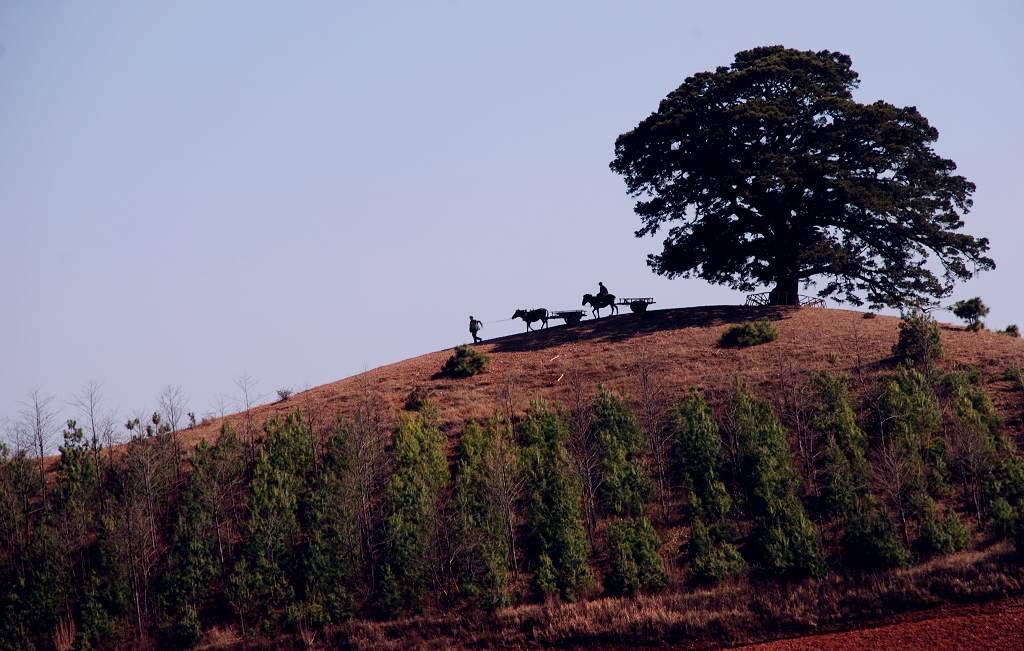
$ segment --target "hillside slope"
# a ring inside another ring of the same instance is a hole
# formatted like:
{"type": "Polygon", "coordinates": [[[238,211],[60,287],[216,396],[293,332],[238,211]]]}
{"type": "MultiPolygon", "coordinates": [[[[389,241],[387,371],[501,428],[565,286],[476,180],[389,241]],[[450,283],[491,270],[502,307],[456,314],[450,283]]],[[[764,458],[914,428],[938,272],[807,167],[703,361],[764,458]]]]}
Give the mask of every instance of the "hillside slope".
{"type": "MultiPolygon", "coordinates": [[[[878,379],[892,377],[899,320],[842,310],[716,306],[627,315],[495,339],[476,346],[491,359],[488,373],[457,380],[436,377],[451,350],[438,351],[360,374],[179,433],[132,440],[94,473],[84,440],[65,448],[50,493],[23,457],[0,466],[9,497],[2,505],[27,523],[9,531],[27,532],[3,570],[21,586],[0,610],[27,639],[47,640],[62,613],[69,618],[85,607],[53,605],[43,621],[32,606],[62,581],[75,605],[81,576],[99,576],[112,643],[132,639],[204,641],[205,648],[308,648],[314,632],[326,645],[350,648],[619,648],[624,644],[711,648],[911,622],[931,609],[1024,595],[1024,565],[1006,527],[970,513],[964,486],[944,483],[945,457],[923,457],[939,439],[970,453],[991,440],[995,453],[979,460],[998,479],[1015,527],[1022,493],[1013,446],[1024,442],[1024,392],[1017,381],[1004,379],[1008,368],[1024,368],[1024,342],[1002,335],[943,326],[944,370],[973,368],[996,405],[1012,445],[998,431],[967,426],[952,395],[977,399],[986,424],[996,425],[985,393],[945,394],[965,376],[934,374],[920,394],[903,393],[914,405],[931,395],[928,426],[957,435],[925,442],[917,428],[900,440],[913,447],[903,456],[872,455],[855,510],[837,513],[824,503],[826,473],[842,468],[807,438],[838,435],[810,418],[828,401],[804,380],[815,369],[848,376],[854,397],[871,398],[878,379]],[[735,467],[718,460],[722,488],[744,502],[717,521],[720,555],[732,544],[749,568],[717,583],[704,583],[690,546],[697,540],[697,494],[684,490],[687,468],[701,462],[682,460],[687,426],[659,426],[669,401],[694,387],[719,406],[738,380],[776,413],[720,409],[708,418],[734,445],[735,467]],[[660,480],[656,499],[640,498],[647,525],[600,506],[604,464],[615,456],[636,455],[617,469],[660,480]],[[868,520],[863,505],[902,510],[911,497],[924,505],[902,524],[902,542],[877,527],[853,544],[907,548],[907,559],[862,565],[848,554],[848,531],[868,520]],[[628,394],[645,431],[674,438],[632,454],[597,415],[614,398],[593,399],[600,386],[628,394]],[[507,572],[495,575],[502,607],[486,613],[474,609],[470,591],[484,546],[472,536],[510,546],[496,555],[507,572]],[[511,412],[518,437],[506,466],[472,451],[485,435],[465,422],[511,412]],[[778,340],[745,349],[720,347],[721,334],[733,323],[770,318],[779,330],[778,340]],[[643,545],[661,584],[623,597],[610,579],[639,565],[628,545],[643,545]],[[757,531],[766,522],[805,547],[816,567],[769,554],[757,531]],[[53,563],[53,581],[29,580],[35,550],[59,535],[67,566],[53,563]],[[539,557],[547,558],[552,573],[569,567],[580,582],[538,601],[539,557]],[[439,418],[398,417],[414,388],[428,393],[439,418]],[[262,422],[301,409],[311,428],[294,419],[269,429],[261,454],[249,445],[262,422]],[[216,437],[226,423],[239,432],[182,465],[181,448],[216,437]],[[473,478],[498,477],[502,467],[518,477],[500,514],[498,484],[473,478]],[[538,399],[564,404],[572,422],[526,410],[538,399]],[[394,564],[418,591],[405,603],[391,573],[394,564]],[[332,587],[336,619],[321,619],[325,586],[332,587]],[[481,514],[500,519],[500,533],[471,524],[481,514]],[[571,549],[553,561],[543,536],[571,549]],[[329,430],[335,416],[355,416],[353,427],[329,430]],[[680,461],[656,475],[670,447],[680,461]],[[925,485],[902,490],[915,468],[925,485]],[[640,542],[615,541],[614,526],[640,542]],[[310,447],[311,431],[331,442],[310,447]],[[128,588],[131,571],[144,577],[128,588]],[[771,520],[785,508],[790,520],[771,520]],[[134,597],[134,620],[125,606],[134,597]]],[[[916,418],[882,401],[847,399],[844,391],[833,407],[866,421],[890,408],[892,417],[916,418]]],[[[992,606],[988,637],[995,640],[1013,625],[1013,609],[992,606]]],[[[945,625],[907,628],[907,634],[927,637],[945,625]]]]}
{"type": "MultiPolygon", "coordinates": [[[[504,408],[509,391],[517,412],[535,398],[556,401],[568,400],[574,381],[589,392],[598,385],[636,394],[638,365],[647,364],[661,391],[672,396],[695,386],[708,392],[712,399],[738,377],[744,378],[756,392],[768,397],[795,373],[827,369],[853,376],[855,389],[891,367],[891,349],[898,336],[897,317],[865,318],[862,312],[815,308],[760,308],[729,306],[656,310],[643,317],[631,314],[586,321],[572,328],[562,326],[489,340],[476,347],[491,358],[489,373],[459,381],[434,377],[452,351],[445,349],[385,366],[298,393],[287,401],[253,408],[251,415],[256,422],[300,408],[342,415],[351,412],[360,401],[369,398],[397,412],[412,389],[423,386],[438,407],[443,428],[452,433],[467,419],[483,419],[504,408]],[[721,334],[730,324],[763,317],[774,320],[780,332],[778,341],[746,349],[728,349],[717,346],[721,334]]],[[[971,333],[952,326],[942,326],[947,365],[978,368],[990,390],[1011,434],[1021,433],[1021,398],[1001,376],[1007,367],[1024,368],[1024,341],[992,332],[971,333]]],[[[215,436],[221,425],[219,418],[182,434],[185,442],[192,443],[215,436]]],[[[237,426],[244,416],[236,414],[226,418],[237,426]]]]}

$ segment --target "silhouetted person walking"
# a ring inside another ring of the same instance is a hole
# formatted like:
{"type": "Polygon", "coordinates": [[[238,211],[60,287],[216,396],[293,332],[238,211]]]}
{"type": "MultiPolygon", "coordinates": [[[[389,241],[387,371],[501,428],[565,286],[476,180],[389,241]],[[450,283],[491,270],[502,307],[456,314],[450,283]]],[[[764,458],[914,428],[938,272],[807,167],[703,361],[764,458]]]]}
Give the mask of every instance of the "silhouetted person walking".
{"type": "Polygon", "coordinates": [[[482,329],[482,321],[476,320],[473,316],[469,316],[469,330],[472,336],[475,344],[483,340],[478,336],[478,332],[482,329]]]}

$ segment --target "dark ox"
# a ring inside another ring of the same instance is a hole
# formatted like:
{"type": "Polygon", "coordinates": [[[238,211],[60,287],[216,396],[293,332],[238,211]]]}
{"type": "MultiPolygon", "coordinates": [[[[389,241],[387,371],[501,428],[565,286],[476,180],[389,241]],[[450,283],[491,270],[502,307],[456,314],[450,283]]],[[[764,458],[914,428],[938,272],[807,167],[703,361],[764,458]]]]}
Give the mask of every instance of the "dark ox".
{"type": "Polygon", "coordinates": [[[511,318],[520,318],[527,324],[527,332],[532,330],[531,324],[537,321],[541,321],[544,328],[548,327],[549,314],[547,309],[543,308],[538,308],[533,310],[517,309],[511,318]]]}

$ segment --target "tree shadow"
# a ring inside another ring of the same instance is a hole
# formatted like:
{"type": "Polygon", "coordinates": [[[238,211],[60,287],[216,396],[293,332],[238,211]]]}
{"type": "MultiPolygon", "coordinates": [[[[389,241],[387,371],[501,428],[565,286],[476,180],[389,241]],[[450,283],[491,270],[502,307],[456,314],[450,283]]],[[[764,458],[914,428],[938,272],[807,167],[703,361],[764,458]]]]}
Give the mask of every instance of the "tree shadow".
{"type": "Polygon", "coordinates": [[[658,310],[652,310],[644,314],[634,314],[627,311],[616,316],[587,320],[575,326],[553,326],[545,329],[497,338],[485,343],[492,344],[494,352],[520,352],[540,350],[569,343],[584,341],[613,343],[627,340],[636,336],[660,331],[699,327],[708,327],[763,318],[778,320],[788,318],[791,311],[799,308],[776,306],[755,307],[722,305],[658,310]]]}

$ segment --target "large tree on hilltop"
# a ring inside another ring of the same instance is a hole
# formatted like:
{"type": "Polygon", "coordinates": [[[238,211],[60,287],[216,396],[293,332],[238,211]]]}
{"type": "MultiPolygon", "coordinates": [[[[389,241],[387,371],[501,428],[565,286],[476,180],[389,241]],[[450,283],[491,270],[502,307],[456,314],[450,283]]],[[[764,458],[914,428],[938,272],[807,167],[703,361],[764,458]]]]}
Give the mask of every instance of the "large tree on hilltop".
{"type": "Polygon", "coordinates": [[[883,101],[862,105],[851,96],[859,81],[849,56],[834,51],[808,52],[772,45],[738,53],[732,65],[690,77],[660,103],[658,110],[616,140],[612,170],[623,175],[643,225],[636,233],[639,238],[669,227],[662,252],[648,257],[654,272],[671,277],[694,276],[745,291],[770,284],[772,304],[794,304],[801,286],[820,276],[819,295],[858,304],[900,307],[928,303],[949,294],[953,283],[996,265],[986,254],[989,241],[960,232],[976,186],[955,172],[956,165],[931,149],[939,134],[914,107],[897,107],[883,101]]]}

